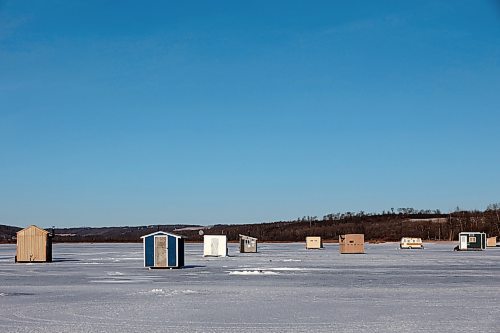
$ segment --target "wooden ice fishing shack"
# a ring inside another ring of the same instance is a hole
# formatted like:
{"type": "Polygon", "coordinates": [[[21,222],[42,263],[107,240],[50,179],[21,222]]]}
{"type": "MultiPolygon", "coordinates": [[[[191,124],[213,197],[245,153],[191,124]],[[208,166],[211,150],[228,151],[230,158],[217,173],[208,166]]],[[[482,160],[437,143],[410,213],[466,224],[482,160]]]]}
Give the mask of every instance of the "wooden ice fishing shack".
{"type": "Polygon", "coordinates": [[[491,236],[493,237],[488,237],[487,240],[487,247],[496,247],[497,245],[497,237],[495,236],[491,236]]]}
{"type": "Polygon", "coordinates": [[[28,262],[52,262],[52,234],[45,230],[33,225],[28,227],[17,232],[16,236],[17,240],[15,262],[23,263],[28,262]]]}
{"type": "Polygon", "coordinates": [[[313,236],[308,236],[310,237],[306,237],[306,249],[319,249],[323,248],[323,245],[321,237],[313,236]]]}
{"type": "Polygon", "coordinates": [[[341,254],[364,254],[364,234],[348,234],[344,235],[339,235],[339,250],[341,254]]]}

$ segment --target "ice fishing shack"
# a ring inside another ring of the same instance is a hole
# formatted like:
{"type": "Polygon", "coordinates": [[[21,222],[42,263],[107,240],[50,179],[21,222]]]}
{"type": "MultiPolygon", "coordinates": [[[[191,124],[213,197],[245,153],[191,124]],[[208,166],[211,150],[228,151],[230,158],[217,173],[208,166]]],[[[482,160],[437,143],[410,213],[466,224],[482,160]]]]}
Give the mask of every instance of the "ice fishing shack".
{"type": "Polygon", "coordinates": [[[204,235],[204,256],[212,256],[223,257],[227,256],[228,252],[227,245],[227,235],[204,235]]]}
{"type": "Polygon", "coordinates": [[[240,253],[257,253],[257,238],[239,234],[240,249],[240,253]]]}
{"type": "Polygon", "coordinates": [[[317,236],[310,236],[306,237],[306,249],[319,249],[323,248],[323,245],[321,237],[317,236]]]}
{"type": "Polygon", "coordinates": [[[481,232],[460,232],[459,235],[459,240],[458,251],[480,251],[486,249],[486,234],[481,232]]]}
{"type": "Polygon", "coordinates": [[[339,235],[339,250],[341,254],[364,254],[364,234],[348,234],[344,235],[339,235]]]}
{"type": "Polygon", "coordinates": [[[495,236],[491,236],[493,237],[488,237],[487,240],[487,247],[496,247],[497,245],[497,237],[495,236]]]}
{"type": "Polygon", "coordinates": [[[162,231],[159,231],[143,236],[142,235],[144,252],[144,267],[153,268],[180,268],[184,266],[184,240],[182,236],[162,231]]]}
{"type": "Polygon", "coordinates": [[[26,262],[52,262],[52,240],[53,234],[45,230],[34,225],[28,227],[17,232],[16,237],[16,251],[15,262],[23,263],[26,262]]]}

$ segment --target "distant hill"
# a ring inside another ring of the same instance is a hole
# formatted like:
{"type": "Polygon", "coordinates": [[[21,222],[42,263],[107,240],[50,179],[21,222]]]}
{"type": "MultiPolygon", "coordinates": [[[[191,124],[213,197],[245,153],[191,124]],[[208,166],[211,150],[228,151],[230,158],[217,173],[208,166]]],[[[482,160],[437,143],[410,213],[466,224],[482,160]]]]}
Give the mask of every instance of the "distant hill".
{"type": "MultiPolygon", "coordinates": [[[[311,235],[320,236],[327,241],[336,241],[339,235],[350,233],[363,233],[367,241],[396,241],[404,236],[419,237],[425,240],[456,240],[459,232],[464,231],[478,231],[485,232],[490,236],[500,236],[500,209],[496,208],[483,211],[459,211],[449,214],[442,214],[438,212],[418,211],[406,209],[396,213],[368,214],[361,212],[357,213],[329,214],[319,220],[315,217],[306,217],[292,221],[285,221],[249,224],[223,224],[211,226],[189,225],[161,225],[114,227],[106,227],[56,228],[54,242],[139,242],[141,236],[160,230],[175,233],[187,237],[187,241],[202,241],[202,234],[226,234],[230,241],[237,241],[239,233],[257,237],[261,241],[304,241],[305,237],[311,235]]],[[[21,228],[12,226],[0,225],[0,242],[15,242],[15,234],[21,228]]]]}
{"type": "MultiPolygon", "coordinates": [[[[152,225],[148,226],[140,226],[132,227],[128,226],[122,227],[89,227],[67,228],[54,228],[55,237],[53,239],[54,242],[136,242],[140,240],[140,237],[146,234],[161,230],[169,232],[174,232],[174,230],[181,229],[191,230],[191,228],[198,230],[202,226],[186,225],[152,225]]],[[[14,242],[17,231],[21,230],[21,228],[9,226],[0,225],[0,242],[14,242]]],[[[46,230],[51,231],[51,229],[46,230]]]]}
{"type": "Polygon", "coordinates": [[[11,241],[13,236],[15,236],[17,231],[21,230],[21,228],[10,226],[4,225],[0,225],[0,243],[10,242],[11,241]]]}

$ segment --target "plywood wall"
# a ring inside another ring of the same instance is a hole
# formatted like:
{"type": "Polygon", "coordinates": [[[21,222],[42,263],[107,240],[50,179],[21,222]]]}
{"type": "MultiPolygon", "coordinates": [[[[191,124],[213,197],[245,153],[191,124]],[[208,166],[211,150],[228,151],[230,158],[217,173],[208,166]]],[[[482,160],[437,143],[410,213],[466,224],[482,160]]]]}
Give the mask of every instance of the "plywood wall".
{"type": "Polygon", "coordinates": [[[310,237],[306,237],[306,249],[318,249],[322,248],[322,242],[321,237],[317,237],[311,236],[310,237]]]}
{"type": "Polygon", "coordinates": [[[364,234],[347,234],[345,235],[339,236],[339,249],[341,254],[360,254],[364,253],[364,234]]]}
{"type": "Polygon", "coordinates": [[[31,226],[27,228],[22,230],[17,233],[17,245],[16,254],[18,262],[44,262],[48,261],[47,252],[48,232],[35,226],[31,226]]]}

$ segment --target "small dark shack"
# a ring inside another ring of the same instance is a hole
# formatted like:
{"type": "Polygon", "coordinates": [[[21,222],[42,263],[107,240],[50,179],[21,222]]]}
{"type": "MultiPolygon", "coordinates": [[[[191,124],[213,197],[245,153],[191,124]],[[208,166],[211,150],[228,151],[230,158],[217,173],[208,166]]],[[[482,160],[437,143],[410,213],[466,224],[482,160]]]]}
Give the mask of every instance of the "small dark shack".
{"type": "Polygon", "coordinates": [[[486,249],[486,234],[481,232],[460,232],[459,235],[459,241],[458,250],[463,251],[480,251],[486,249]]]}
{"type": "Polygon", "coordinates": [[[257,251],[257,238],[239,234],[240,244],[240,253],[256,253],[257,251]]]}

